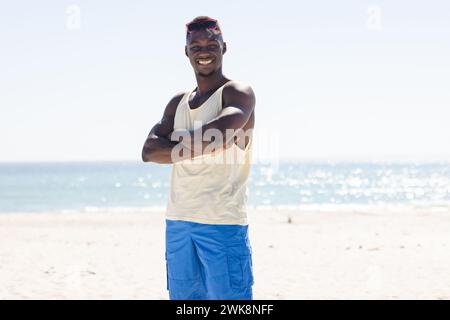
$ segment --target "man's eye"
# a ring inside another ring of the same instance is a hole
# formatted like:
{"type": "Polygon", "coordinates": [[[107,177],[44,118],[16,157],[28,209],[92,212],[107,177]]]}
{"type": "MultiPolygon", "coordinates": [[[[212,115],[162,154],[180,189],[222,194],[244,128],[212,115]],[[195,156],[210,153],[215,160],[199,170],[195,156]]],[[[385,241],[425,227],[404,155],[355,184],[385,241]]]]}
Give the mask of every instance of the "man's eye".
{"type": "Polygon", "coordinates": [[[212,45],[208,47],[210,48],[208,49],[213,50],[215,50],[219,47],[216,45],[212,45]]]}
{"type": "Polygon", "coordinates": [[[200,47],[199,46],[190,47],[192,48],[190,49],[195,51],[199,50],[200,47]]]}

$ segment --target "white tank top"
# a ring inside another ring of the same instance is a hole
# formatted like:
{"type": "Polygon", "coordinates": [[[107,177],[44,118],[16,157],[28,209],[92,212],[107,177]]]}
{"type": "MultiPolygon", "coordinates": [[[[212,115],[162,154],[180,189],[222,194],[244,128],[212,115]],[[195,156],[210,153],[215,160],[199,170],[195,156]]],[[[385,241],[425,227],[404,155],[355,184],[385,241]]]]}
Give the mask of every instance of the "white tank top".
{"type": "MultiPolygon", "coordinates": [[[[251,135],[245,151],[235,144],[224,151],[220,151],[213,154],[200,155],[191,160],[189,159],[172,164],[171,183],[166,212],[166,218],[170,220],[178,220],[209,224],[222,224],[247,225],[247,219],[246,205],[247,199],[247,181],[250,173],[251,159],[251,153],[253,137],[251,135]]],[[[178,105],[174,120],[174,130],[180,129],[193,130],[214,118],[218,116],[222,109],[222,92],[225,85],[223,85],[212,94],[202,105],[195,109],[190,109],[188,102],[189,97],[195,89],[185,94],[178,105]]]]}

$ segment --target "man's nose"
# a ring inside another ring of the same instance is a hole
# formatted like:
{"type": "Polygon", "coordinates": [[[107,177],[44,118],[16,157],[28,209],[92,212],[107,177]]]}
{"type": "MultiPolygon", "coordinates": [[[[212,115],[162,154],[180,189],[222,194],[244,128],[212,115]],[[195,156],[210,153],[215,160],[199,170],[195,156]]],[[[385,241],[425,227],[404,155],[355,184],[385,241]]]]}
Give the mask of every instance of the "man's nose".
{"type": "Polygon", "coordinates": [[[202,47],[200,48],[200,52],[210,52],[211,50],[206,46],[207,47],[202,47]]]}

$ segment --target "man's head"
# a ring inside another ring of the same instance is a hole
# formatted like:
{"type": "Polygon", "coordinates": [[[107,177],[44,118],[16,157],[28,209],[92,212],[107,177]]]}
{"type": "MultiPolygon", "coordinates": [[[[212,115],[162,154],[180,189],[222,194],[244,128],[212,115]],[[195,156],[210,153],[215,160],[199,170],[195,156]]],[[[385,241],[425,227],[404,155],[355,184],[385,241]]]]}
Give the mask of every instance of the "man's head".
{"type": "Polygon", "coordinates": [[[223,40],[222,33],[217,20],[211,18],[206,16],[200,16],[186,24],[186,40],[185,53],[195,71],[198,75],[206,77],[211,75],[222,67],[222,59],[223,55],[226,51],[226,44],[223,40]]]}

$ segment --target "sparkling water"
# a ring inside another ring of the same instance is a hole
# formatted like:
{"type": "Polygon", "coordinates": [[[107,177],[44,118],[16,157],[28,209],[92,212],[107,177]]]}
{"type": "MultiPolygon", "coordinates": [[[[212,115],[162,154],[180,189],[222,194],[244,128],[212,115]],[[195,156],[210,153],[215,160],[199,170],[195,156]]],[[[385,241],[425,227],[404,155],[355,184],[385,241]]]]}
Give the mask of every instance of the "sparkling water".
{"type": "MultiPolygon", "coordinates": [[[[276,166],[269,164],[254,164],[250,175],[248,206],[253,207],[294,207],[310,205],[357,205],[376,204],[425,205],[448,206],[450,202],[450,163],[444,163],[318,163],[282,162],[276,166]]],[[[15,212],[91,211],[102,209],[115,210],[137,210],[149,208],[165,209],[169,187],[171,166],[133,162],[98,162],[92,163],[0,163],[0,213],[15,212]]]]}

